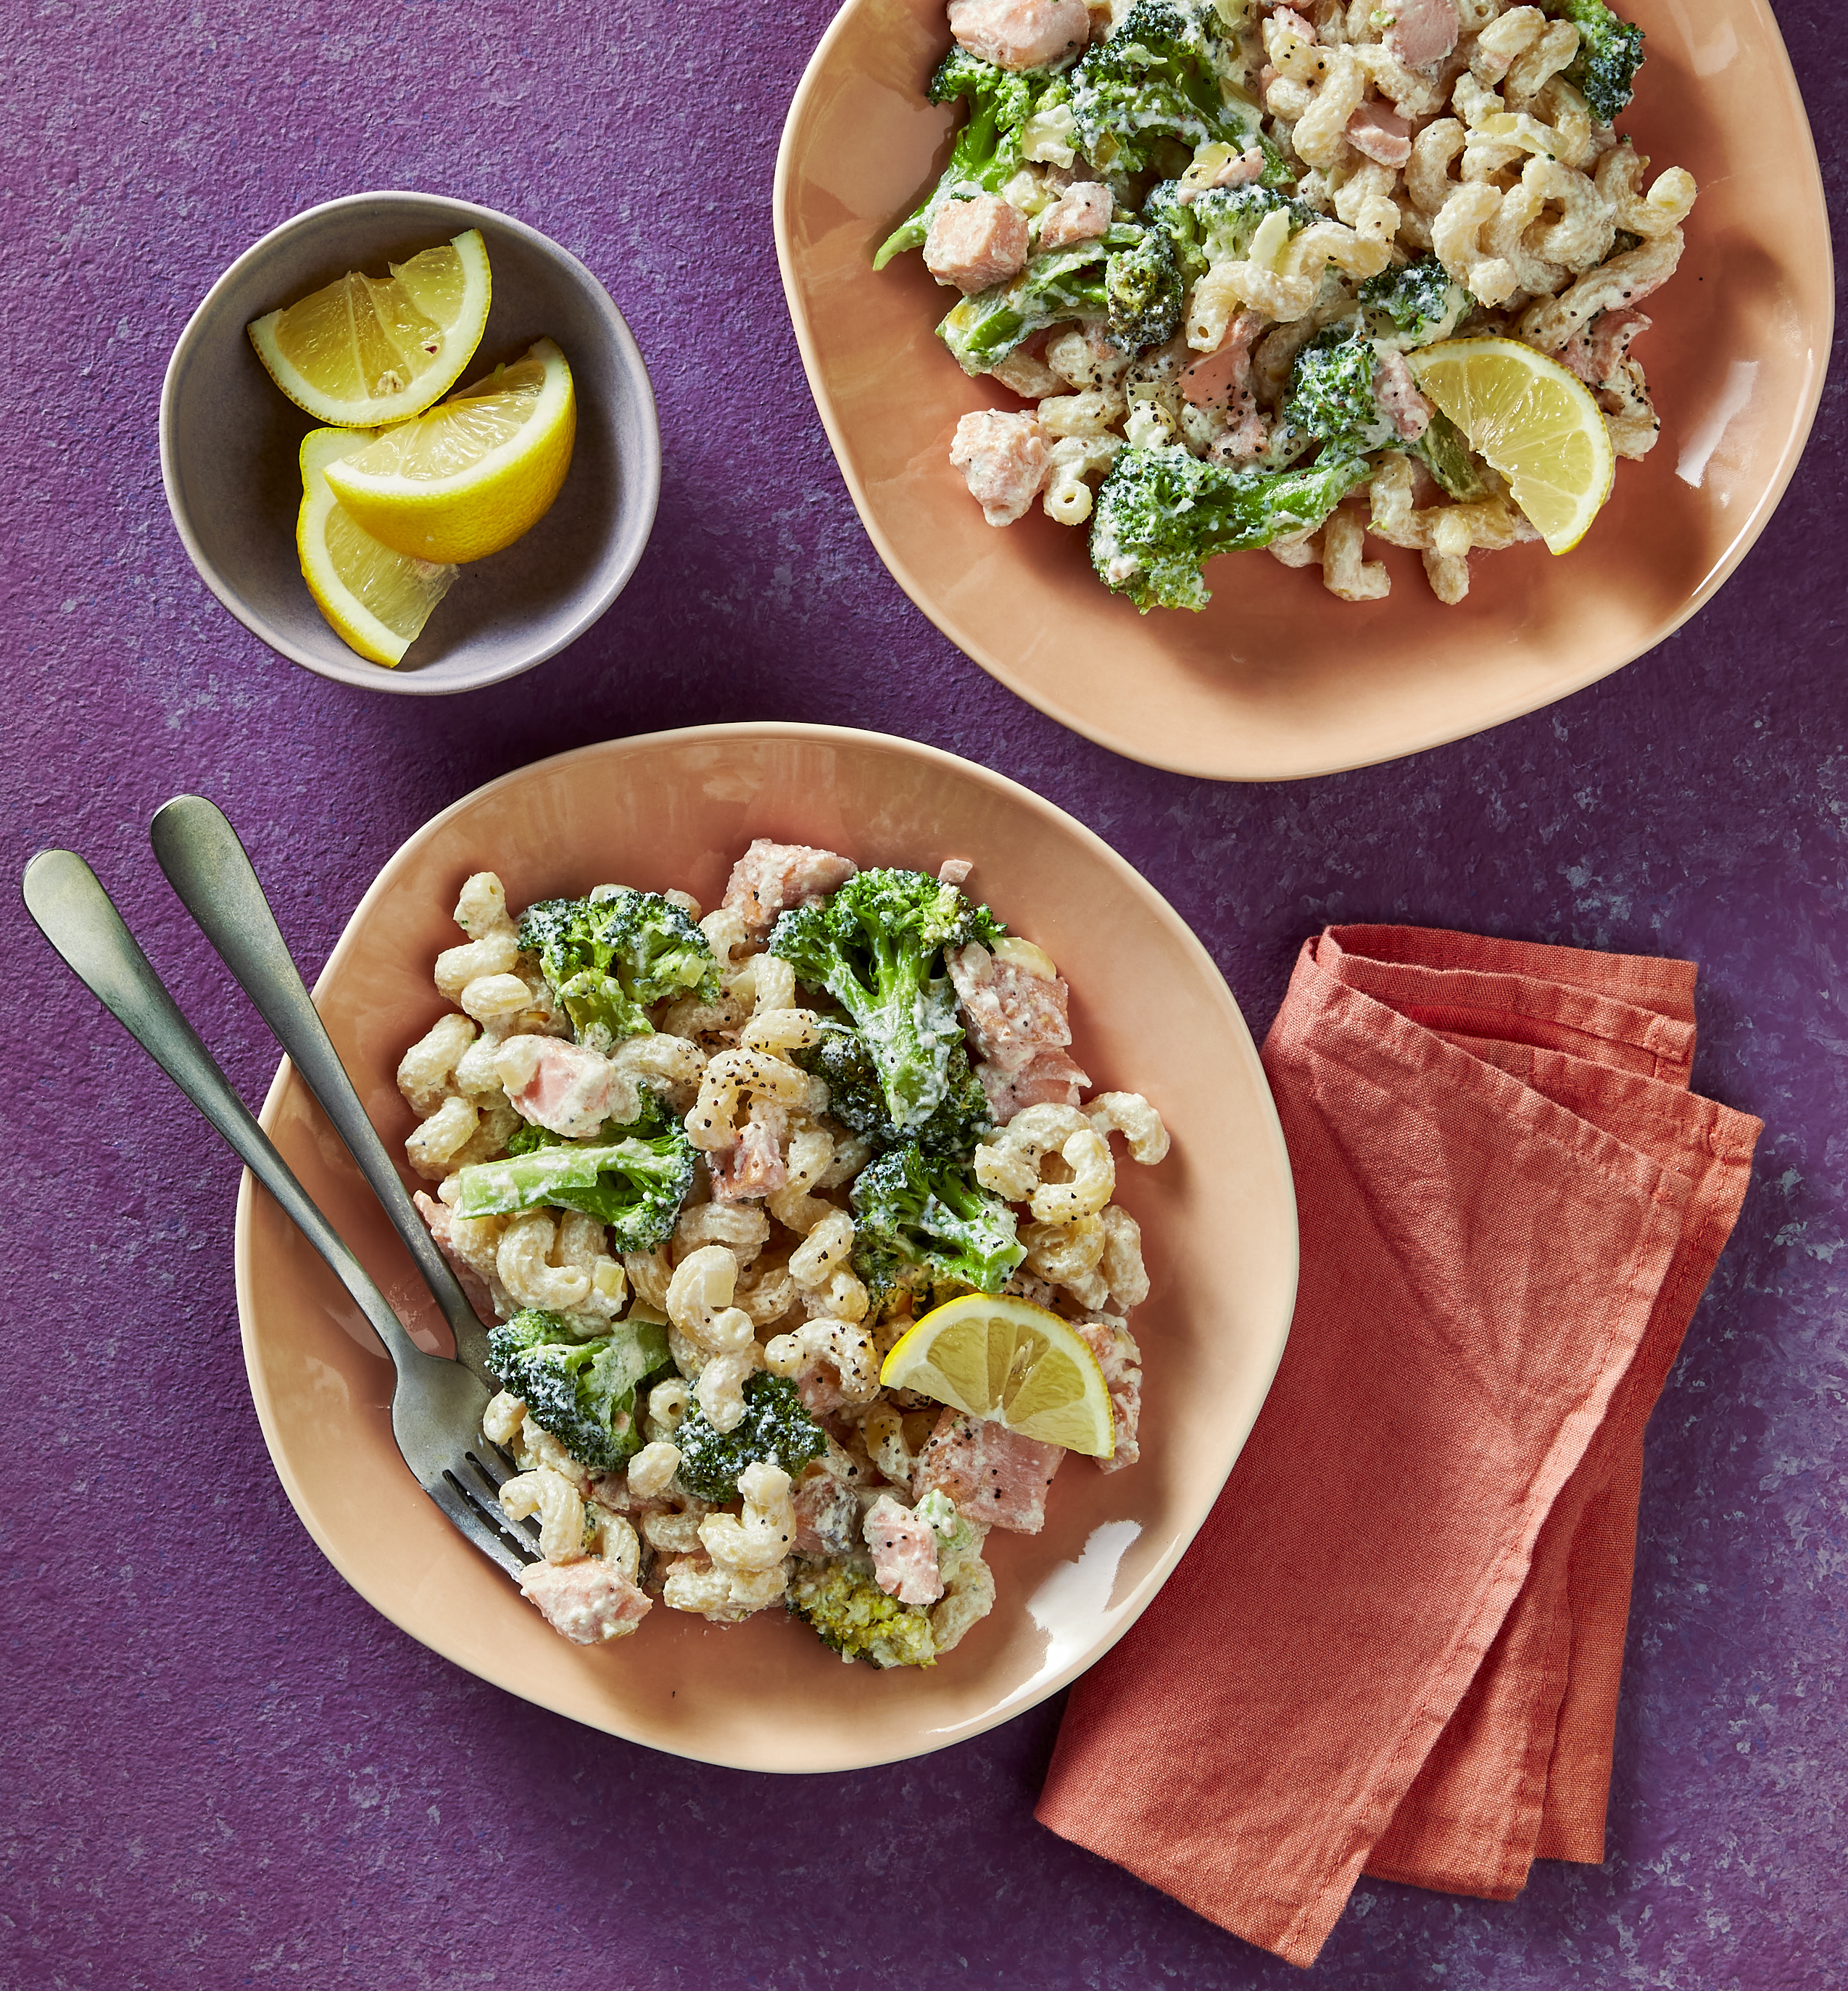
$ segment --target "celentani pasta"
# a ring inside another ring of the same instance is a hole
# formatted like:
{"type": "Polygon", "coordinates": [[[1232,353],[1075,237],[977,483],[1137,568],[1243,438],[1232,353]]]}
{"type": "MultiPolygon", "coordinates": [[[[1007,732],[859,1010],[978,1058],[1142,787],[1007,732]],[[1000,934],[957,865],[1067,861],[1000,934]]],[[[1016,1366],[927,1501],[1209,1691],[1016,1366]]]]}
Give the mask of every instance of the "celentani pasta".
{"type": "Polygon", "coordinates": [[[1135,1093],[1097,1094],[1070,1054],[1067,987],[1051,958],[960,890],[970,866],[954,859],[934,877],[759,839],[737,861],[720,907],[614,884],[511,912],[494,873],[468,878],[454,914],[466,938],[437,958],[436,987],[454,1005],[403,1056],[397,1082],[420,1121],[405,1145],[414,1167],[437,1188],[417,1203],[491,1327],[488,1360],[500,1383],[483,1430],[518,1469],[500,1496],[508,1519],[536,1526],[522,1590],[559,1632],[587,1645],[631,1633],[656,1603],[723,1624],[782,1605],[843,1656],[886,1666],[931,1664],[991,1610],[995,1591],[982,1546],[991,1530],[1040,1530],[1049,1487],[1070,1449],[1115,1471],[1137,1460],[1141,1360],[1127,1318],[1149,1290],[1136,1220],[1115,1201],[1115,1135],[1136,1162],[1159,1162],[1169,1139],[1156,1110],[1135,1093]]]}
{"type": "Polygon", "coordinates": [[[914,247],[938,282],[963,293],[938,332],[964,370],[1008,391],[1007,404],[964,416],[949,451],[991,526],[1013,523],[1035,502],[1062,524],[1086,524],[1098,576],[1141,608],[1203,606],[1203,560],[1220,551],[1266,547],[1288,566],[1319,565],[1327,587],[1349,601],[1388,592],[1385,565],[1363,559],[1364,536],[1421,551],[1431,587],[1448,604],[1468,593],[1469,553],[1543,536],[1556,552],[1574,543],[1608,492],[1612,457],[1646,454],[1659,427],[1632,342],[1650,324],[1639,307],[1676,269],[1696,185],[1679,167],[1658,173],[1613,128],[1642,56],[1642,32],[1594,0],[951,0],[951,49],[930,80],[931,99],[968,111],[941,180],[877,252],[876,267],[914,247]]]}

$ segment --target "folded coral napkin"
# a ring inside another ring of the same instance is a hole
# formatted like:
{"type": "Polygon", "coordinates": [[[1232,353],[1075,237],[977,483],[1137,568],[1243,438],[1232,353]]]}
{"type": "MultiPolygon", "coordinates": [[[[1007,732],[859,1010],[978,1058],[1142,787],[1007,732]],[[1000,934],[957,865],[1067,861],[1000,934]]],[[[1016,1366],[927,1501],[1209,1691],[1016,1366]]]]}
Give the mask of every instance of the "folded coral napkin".
{"type": "Polygon", "coordinates": [[[1302,1284],[1288,1343],[1268,1402],[1206,1527],[1138,1626],[1074,1690],[1037,1814],[1051,1829],[1117,1861],[1230,1930],[1299,1965],[1313,1962],[1360,1873],[1500,1899],[1519,1891],[1536,1857],[1599,1862],[1634,1554],[1644,1424],[1740,1207],[1760,1122],[1691,1094],[1693,965],[1404,927],[1347,927],[1306,943],[1263,1053],[1295,1169],[1302,1237],[1302,1284]]]}

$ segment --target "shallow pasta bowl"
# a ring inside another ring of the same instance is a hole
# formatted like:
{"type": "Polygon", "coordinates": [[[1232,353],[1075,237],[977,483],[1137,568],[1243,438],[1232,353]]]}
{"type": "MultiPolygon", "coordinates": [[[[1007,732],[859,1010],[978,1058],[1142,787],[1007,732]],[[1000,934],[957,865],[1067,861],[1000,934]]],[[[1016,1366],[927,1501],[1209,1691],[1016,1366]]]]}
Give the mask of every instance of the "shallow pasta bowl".
{"type": "MultiPolygon", "coordinates": [[[[780,1609],[723,1629],[657,1607],[633,1638],[590,1650],[557,1638],[501,1574],[458,1537],[405,1470],[390,1434],[390,1367],[359,1314],[281,1212],[246,1179],[237,1215],[237,1287],[250,1389],[279,1476],[306,1526],[352,1586],[400,1628],[475,1673],[559,1713],[651,1747],[734,1767],[772,1771],[837,1771],[919,1754],[977,1734],[1045,1699],[1109,1648],[1145,1607],[1206,1516],[1258,1411],[1281,1355],[1295,1295],[1298,1241],[1288,1157],[1261,1066],[1233,998],[1200,942],[1134,869],[1064,812],[1001,777],[930,748],[866,733],[786,724],[699,728],[580,749],[508,776],[461,800],[416,833],[388,863],[356,908],[315,988],[315,1000],[370,1115],[390,1145],[415,1124],[393,1083],[398,1058],[445,1008],[430,980],[434,955],[458,938],[448,915],[465,876],[496,870],[513,905],[612,880],[718,900],[733,859],[756,836],[825,845],[867,863],[935,869],[952,856],[974,861],[969,889],[1052,953],[1072,985],[1074,1049],[1098,1087],[1142,1090],[1166,1115],[1174,1150],[1156,1169],[1121,1163],[1118,1197],[1142,1223],[1153,1290],[1134,1319],[1146,1365],[1142,1462],[1111,1475],[1075,1456],[1059,1472],[1040,1536],[992,1535],[997,1609],[933,1669],[885,1673],[842,1663],[780,1609]]],[[[283,1065],[261,1117],[284,1157],[426,1346],[441,1346],[440,1319],[401,1246],[298,1078],[283,1065]]]]}
{"type": "Polygon", "coordinates": [[[946,456],[959,417],[976,409],[1021,405],[998,385],[965,379],[933,332],[954,294],[934,284],[912,254],[874,274],[872,250],[941,169],[952,114],[925,101],[923,85],[949,41],[941,0],[849,0],[816,50],[788,114],[778,167],[774,213],[785,291],[811,385],[849,491],[880,556],[912,600],[975,661],[1052,717],[1131,757],[1203,777],[1251,780],[1302,777],[1383,761],[1463,737],[1550,703],[1607,675],[1661,641],[1711,596],[1762,530],[1790,476],[1815,414],[1829,351],[1833,305],[1829,239],[1814,148],[1787,56],[1766,0],[1623,0],[1649,38],[1638,99],[1619,123],[1659,168],[1681,163],[1701,185],[1680,271],[1649,307],[1656,326],[1639,343],[1664,432],[1645,461],[1619,465],[1615,494],[1579,549],[1557,560],[1538,544],[1475,557],[1469,600],[1448,609],[1428,591],[1417,555],[1384,549],[1394,592],[1380,603],[1346,604],[1326,592],[1316,570],[1289,571],[1262,553],[1223,556],[1205,570],[1214,598],[1205,612],[1137,612],[1091,574],[1084,536],[1033,512],[1006,529],[989,529],[946,456]]]}

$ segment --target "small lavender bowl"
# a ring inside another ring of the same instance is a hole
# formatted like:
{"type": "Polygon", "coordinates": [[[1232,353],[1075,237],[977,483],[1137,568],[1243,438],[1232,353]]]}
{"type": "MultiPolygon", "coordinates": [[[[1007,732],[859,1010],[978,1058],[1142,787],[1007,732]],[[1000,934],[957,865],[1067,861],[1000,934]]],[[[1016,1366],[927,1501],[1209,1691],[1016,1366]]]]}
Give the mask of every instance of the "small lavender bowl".
{"type": "Polygon", "coordinates": [[[581,262],[528,225],[485,207],[438,196],[379,191],[349,196],[305,210],[255,243],[213,285],[182,332],[167,368],[159,418],[162,477],[176,529],[199,574],[227,609],[271,648],[318,674],[368,689],[417,694],[448,694],[493,684],[533,668],[579,637],[613,604],[638,563],[651,529],[660,485],[660,446],[653,394],[636,342],[607,293],[581,262]],[[493,299],[484,335],[465,382],[549,335],[562,347],[573,369],[578,423],[572,465],[557,501],[539,526],[505,550],[467,567],[396,670],[373,664],[347,648],[318,613],[300,572],[295,544],[300,439],[316,424],[271,381],[245,334],[249,322],[355,268],[374,271],[472,227],[482,232],[491,264],[493,299]]]}

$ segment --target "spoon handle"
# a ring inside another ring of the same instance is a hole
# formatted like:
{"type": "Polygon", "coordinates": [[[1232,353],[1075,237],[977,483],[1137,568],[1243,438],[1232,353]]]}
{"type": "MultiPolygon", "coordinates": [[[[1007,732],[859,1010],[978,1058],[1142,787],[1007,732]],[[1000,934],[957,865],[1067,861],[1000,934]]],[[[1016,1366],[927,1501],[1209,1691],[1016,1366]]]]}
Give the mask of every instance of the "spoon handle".
{"type": "Polygon", "coordinates": [[[34,856],[25,871],[22,890],[29,913],[58,953],[235,1151],[328,1264],[376,1332],[400,1371],[421,1357],[386,1298],[307,1193],[179,1009],[89,866],[73,852],[52,849],[34,856]]]}
{"type": "Polygon", "coordinates": [[[408,1250],[451,1329],[459,1359],[478,1374],[485,1374],[486,1339],[484,1328],[420,1216],[362,1104],[301,979],[250,860],[227,818],[209,799],[182,795],[168,802],[153,817],[149,832],[155,856],[178,896],[258,1010],[326,1114],[408,1250]]]}

